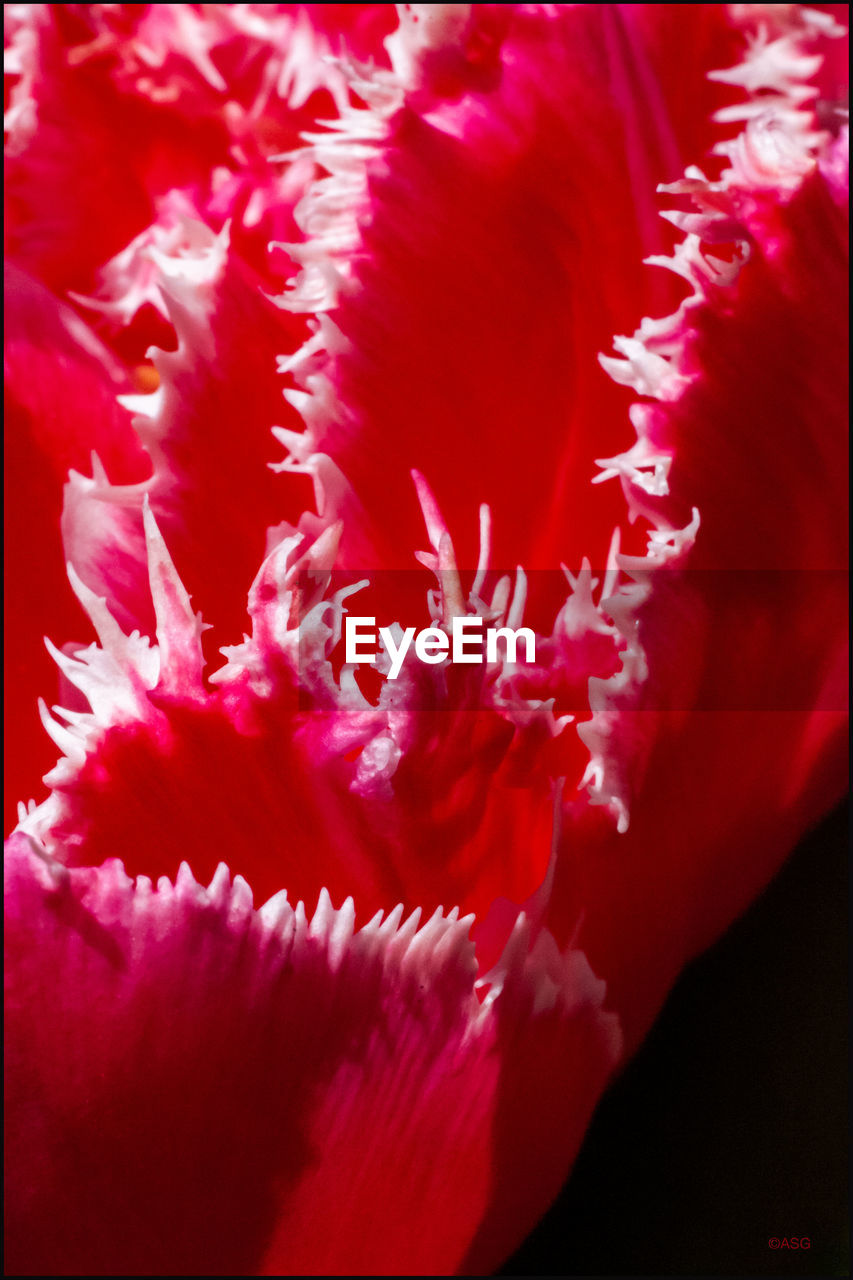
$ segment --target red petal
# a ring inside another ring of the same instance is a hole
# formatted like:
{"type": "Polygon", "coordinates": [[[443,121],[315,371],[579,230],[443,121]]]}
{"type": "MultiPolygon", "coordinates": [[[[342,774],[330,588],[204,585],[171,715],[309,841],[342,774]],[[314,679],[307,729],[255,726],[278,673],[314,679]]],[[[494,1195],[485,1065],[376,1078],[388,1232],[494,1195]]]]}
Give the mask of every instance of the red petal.
{"type": "Polygon", "coordinates": [[[42,286],[7,264],[5,271],[6,325],[4,344],[5,472],[5,601],[11,624],[7,626],[4,666],[6,681],[6,830],[14,826],[16,802],[30,800],[41,777],[54,762],[55,754],[38,728],[35,712],[37,696],[57,697],[57,671],[42,642],[50,632],[63,641],[88,637],[91,628],[68,591],[59,531],[62,481],[69,466],[87,468],[93,448],[101,453],[118,479],[128,481],[145,473],[147,461],[130,427],[129,415],[116,403],[116,392],[127,388],[123,372],[83,323],[42,286]]]}
{"type": "Polygon", "coordinates": [[[53,651],[69,683],[81,692],[92,714],[57,709],[58,720],[44,714],[45,726],[66,757],[51,776],[54,797],[23,825],[66,862],[97,866],[119,845],[132,874],[173,875],[190,848],[199,874],[212,876],[225,840],[231,865],[264,897],[285,887],[309,901],[325,886],[338,897],[353,892],[362,910],[374,911],[394,901],[431,910],[448,899],[484,914],[497,896],[523,902],[540,883],[550,855],[553,800],[549,772],[536,759],[554,726],[551,708],[477,676],[430,688],[406,678],[372,705],[329,659],[340,636],[340,604],[353,588],[325,596],[337,539],[319,536],[301,561],[291,555],[296,538],[283,543],[266,562],[250,594],[253,639],[226,651],[230,664],[216,675],[217,693],[203,689],[199,623],[151,518],[147,516],[149,572],[156,613],[157,649],[136,634],[126,638],[97,596],[74,576],[75,589],[98,630],[102,646],[69,656],[53,651]],[[293,831],[312,852],[308,860],[293,845],[293,831]],[[519,739],[528,764],[522,769],[515,748],[519,739]],[[326,623],[326,612],[337,611],[337,623],[326,623]]]}
{"type": "Polygon", "coordinates": [[[155,253],[152,283],[164,299],[177,334],[177,350],[151,352],[160,383],[156,392],[128,400],[139,415],[133,420],[153,460],[153,476],[145,484],[124,488],[111,475],[73,476],[66,491],[63,530],[66,555],[89,586],[114,602],[123,625],[151,631],[142,530],[142,502],[146,493],[167,535],[183,578],[198,607],[221,628],[208,642],[208,653],[215,653],[218,644],[239,639],[245,627],[245,595],[265,551],[267,530],[288,514],[297,515],[311,490],[290,491],[290,512],[286,504],[287,490],[268,468],[276,452],[270,426],[292,419],[292,412],[283,401],[274,368],[278,351],[292,349],[303,330],[301,322],[285,315],[264,297],[259,279],[230,248],[226,232],[218,237],[195,223],[191,248],[176,243],[170,256],[155,253]]]}
{"type": "Polygon", "coordinates": [[[544,934],[531,952],[523,926],[484,1005],[476,999],[469,922],[437,914],[417,932],[418,913],[401,925],[401,911],[355,930],[351,900],[336,912],[324,893],[311,922],[280,897],[254,913],[250,889],[222,865],[206,891],[184,865],[174,883],[129,880],[116,860],[97,870],[68,871],[33,852],[24,837],[12,837],[7,854],[7,1099],[11,1121],[6,1140],[15,1176],[7,1184],[14,1227],[7,1240],[9,1268],[23,1274],[412,1274],[450,1274],[460,1266],[491,1196],[504,1185],[492,1159],[518,1160],[530,1179],[520,1200],[495,1203],[501,1221],[472,1252],[484,1262],[522,1237],[543,1199],[553,1195],[619,1047],[615,1019],[600,1010],[603,991],[578,953],[560,957],[544,934]],[[529,1141],[545,1128],[559,1157],[542,1162],[529,1141]]]}
{"type": "MultiPolygon", "coordinates": [[[[678,264],[688,265],[697,291],[669,322],[645,322],[633,339],[619,344],[626,360],[611,363],[615,374],[657,400],[635,410],[639,444],[616,462],[631,507],[654,520],[658,541],[685,522],[694,504],[702,518],[668,568],[627,561],[642,585],[620,590],[609,606],[629,637],[624,674],[593,690],[594,721],[583,729],[597,763],[598,799],[620,802],[631,816],[628,834],[614,840],[585,819],[568,830],[551,919],[587,908],[579,938],[617,996],[631,1044],[644,1034],[678,968],[717,936],[769,878],[801,831],[842,794],[846,781],[847,526],[847,211],[843,140],[812,139],[810,117],[776,101],[773,116],[755,119],[730,151],[734,163],[718,185],[690,180],[699,213],[677,215],[689,233],[678,264]],[[636,465],[652,455],[670,459],[670,490],[657,497],[636,465]],[[702,257],[722,242],[736,241],[735,265],[702,257]]],[[[779,62],[787,68],[801,56],[796,31],[779,62]]]]}
{"type": "MultiPolygon", "coordinates": [[[[585,552],[602,565],[619,507],[588,488],[595,461],[624,437],[624,397],[602,377],[594,357],[626,319],[666,299],[669,287],[639,268],[643,255],[667,243],[651,197],[656,180],[680,172],[679,128],[691,147],[702,132],[676,73],[663,74],[665,90],[651,113],[647,108],[648,88],[671,58],[656,28],[658,5],[638,20],[609,6],[555,6],[545,14],[507,6],[508,30],[488,66],[476,54],[486,36],[500,41],[492,6],[474,6],[473,27],[455,35],[460,44],[420,50],[416,26],[395,49],[415,85],[401,105],[380,79],[358,87],[375,109],[345,117],[342,136],[317,142],[315,157],[332,172],[307,199],[302,219],[313,238],[295,254],[307,265],[291,304],[297,309],[329,311],[327,360],[316,353],[294,367],[297,378],[316,394],[304,408],[312,449],[329,454],[353,485],[343,554],[350,565],[409,567],[409,548],[418,544],[420,517],[407,475],[413,466],[427,477],[456,534],[461,565],[477,562],[471,505],[488,501],[494,515],[496,565],[554,568],[561,558],[577,565],[585,552]],[[426,71],[411,69],[421,53],[426,71]]],[[[691,5],[678,11],[689,58],[711,70],[727,32],[721,12],[691,5]]]]}
{"type": "Polygon", "coordinates": [[[290,202],[277,199],[275,157],[297,146],[300,131],[347,96],[343,76],[331,53],[381,54],[381,40],[393,16],[392,6],[115,6],[23,6],[7,23],[13,73],[7,191],[9,223],[8,250],[17,262],[58,290],[93,291],[97,271],[153,220],[156,199],[175,187],[191,191],[198,207],[221,221],[236,209],[235,237],[246,254],[262,262],[269,238],[290,238],[290,202]]]}
{"type": "MultiPolygon", "coordinates": [[[[182,1263],[236,1269],[293,1270],[436,1270],[492,1268],[557,1187],[606,1071],[614,1033],[585,977],[579,1011],[561,1007],[583,967],[517,925],[504,957],[514,977],[477,1023],[471,952],[439,916],[422,942],[431,962],[413,975],[349,969],[351,912],[320,903],[304,988],[301,950],[273,996],[255,965],[254,917],[239,885],[185,947],[186,915],[209,910],[186,871],[153,902],[145,883],[133,889],[114,866],[68,872],[50,854],[80,865],[123,848],[133,871],[174,870],[189,845],[208,874],[224,842],[258,887],[358,887],[359,907],[452,889],[479,910],[478,963],[501,930],[483,909],[503,891],[520,899],[543,870],[547,767],[524,775],[521,804],[505,806],[513,704],[465,715],[468,684],[451,690],[452,735],[427,720],[408,680],[398,706],[360,700],[329,661],[329,600],[299,601],[286,542],[265,562],[252,593],[253,637],[231,651],[219,694],[202,689],[199,623],[158,539],[148,530],[160,647],[120,634],[99,602],[81,593],[99,624],[103,650],[61,660],[94,708],[50,726],[69,758],[54,775],[55,798],[22,825],[48,838],[50,852],[13,848],[15,910],[46,939],[14,965],[32,999],[12,995],[24,1055],[13,1059],[15,1089],[40,1088],[39,1107],[58,1122],[20,1158],[29,1197],[25,1228],[54,1213],[43,1270],[60,1256],[93,1270],[75,1231],[95,1225],[106,1271],[138,1249],[142,1272],[182,1263]],[[254,1189],[240,1221],[255,1226],[249,1258],[226,1237],[228,1214],[199,1196],[198,1151],[206,1168],[221,1170],[229,1210],[254,1189]],[[58,1079],[49,1041],[65,1010],[85,1029],[79,1090],[58,1079]],[[138,1189],[105,1226],[97,1214],[115,1203],[103,1172],[132,1149],[138,1189]],[[276,1134],[293,1135],[291,1104],[304,1119],[284,1165],[253,1110],[258,1098],[276,1134]],[[185,1240],[141,1233],[166,1193],[185,1240]],[[101,987],[96,949],[80,957],[75,927],[129,974],[101,987]],[[68,1132],[107,1137],[89,1165],[61,1147],[68,1132]],[[148,1018],[164,1032],[152,1070],[136,1072],[148,1018]],[[237,1083],[222,1129],[205,1127],[225,1080],[237,1083]],[[279,1041],[281,991],[297,993],[286,1044],[279,1041]],[[556,991],[559,1003],[531,1026],[528,1006],[556,991]],[[271,1082],[256,1036],[290,1074],[271,1082]],[[200,938],[213,936],[209,992],[200,938]],[[169,1128],[176,1118],[193,1126],[183,1147],[169,1128]],[[222,1027],[232,1029],[241,1052],[222,1045],[222,1027]],[[65,1159],[86,1177],[61,1177],[65,1159]],[[292,633],[307,622],[308,648],[292,633]],[[329,970],[353,980],[335,988],[329,970]]],[[[608,667],[592,690],[593,797],[619,806],[626,834],[570,794],[550,874],[529,908],[535,932],[543,912],[558,939],[575,933],[615,994],[633,1048],[685,959],[708,942],[767,880],[795,834],[836,793],[844,630],[834,582],[814,592],[814,568],[838,570],[839,521],[819,516],[823,490],[837,495],[843,400],[837,393],[837,281],[843,246],[835,200],[845,184],[838,153],[824,149],[820,173],[785,131],[798,104],[781,93],[782,126],[768,139],[753,127],[734,148],[735,169],[718,188],[691,178],[701,206],[683,225],[752,255],[738,276],[689,247],[690,266],[713,276],[671,322],[647,324],[623,346],[625,380],[661,401],[634,414],[638,446],[612,460],[634,511],[654,523],[652,563],[622,562],[640,583],[616,589],[608,607],[624,635],[623,672],[611,675],[620,648],[612,627],[555,627],[555,683],[573,692],[581,661],[608,667]],[[779,437],[769,442],[760,415],[771,404],[779,437]],[[786,574],[781,593],[764,589],[772,570],[786,574]],[[791,523],[780,531],[780,498],[791,523]]],[[[458,316],[498,352],[503,335],[488,309],[453,312],[439,286],[460,275],[466,305],[489,298],[493,282],[443,233],[448,191],[472,245],[476,203],[495,196],[487,260],[523,264],[550,305],[553,194],[543,169],[549,156],[602,161],[604,192],[622,189],[634,151],[616,169],[586,149],[576,118],[547,103],[525,59],[537,25],[526,8],[501,47],[490,5],[470,23],[452,6],[435,6],[409,57],[411,97],[381,142],[390,173],[369,159],[366,198],[375,218],[361,240],[344,218],[330,226],[361,294],[341,289],[335,317],[293,364],[310,392],[307,435],[292,441],[309,471],[330,475],[328,511],[302,522],[310,536],[306,592],[334,559],[336,510],[350,517],[345,564],[381,554],[392,565],[421,538],[402,493],[412,461],[425,463],[454,524],[468,511],[475,461],[508,542],[515,499],[537,517],[542,467],[558,482],[550,523],[515,541],[535,563],[569,547],[560,465],[609,452],[617,428],[607,405],[602,440],[562,438],[569,405],[558,379],[537,383],[538,352],[516,359],[521,391],[499,364],[476,383],[451,343],[458,316]],[[423,363],[407,347],[421,335],[403,281],[419,287],[448,385],[411,396],[423,363]],[[507,466],[520,404],[561,407],[560,430],[539,417],[531,459],[507,466]],[[521,254],[509,230],[529,217],[508,206],[524,190],[536,191],[545,251],[521,254]],[[451,388],[449,423],[478,435],[424,434],[451,388]],[[404,217],[412,192],[423,192],[423,246],[404,217]],[[321,446],[343,465],[354,487],[310,455],[321,446]],[[409,374],[409,419],[394,378],[409,374]],[[378,463],[389,461],[390,481],[377,486],[378,463]],[[347,395],[348,421],[328,388],[347,395]]],[[[443,608],[462,599],[451,546],[435,503],[425,499],[443,608]]],[[[626,269],[585,300],[595,325],[646,300],[626,269]]],[[[350,135],[338,150],[326,196],[353,178],[347,216],[358,209],[361,158],[350,135]]],[[[621,266],[618,224],[605,219],[582,232],[621,266]]],[[[604,19],[573,9],[548,21],[580,38],[604,19]]],[[[530,62],[577,75],[566,39],[530,62]]],[[[608,135],[643,76],[615,76],[621,105],[601,122],[608,135]]],[[[312,303],[305,275],[295,302],[310,311],[330,300],[324,270],[312,303]]],[[[584,546],[602,555],[609,520],[584,527],[584,546]]],[[[210,581],[210,566],[186,552],[190,587],[210,581]]],[[[540,323],[522,288],[510,278],[511,304],[540,323]]],[[[557,243],[577,209],[560,190],[557,243]]],[[[677,76],[664,76],[663,98],[677,101],[677,76]]],[[[573,329],[567,309],[554,311],[563,337],[573,329]]],[[[581,404],[600,400],[578,375],[581,404]]],[[[588,264],[569,255],[571,274],[583,278],[588,264]]],[[[322,225],[325,197],[308,204],[322,225]]],[[[203,350],[206,316],[191,344],[203,350]]],[[[660,138],[646,138],[653,166],[660,138]]],[[[569,512],[584,519],[589,496],[569,512]]]]}

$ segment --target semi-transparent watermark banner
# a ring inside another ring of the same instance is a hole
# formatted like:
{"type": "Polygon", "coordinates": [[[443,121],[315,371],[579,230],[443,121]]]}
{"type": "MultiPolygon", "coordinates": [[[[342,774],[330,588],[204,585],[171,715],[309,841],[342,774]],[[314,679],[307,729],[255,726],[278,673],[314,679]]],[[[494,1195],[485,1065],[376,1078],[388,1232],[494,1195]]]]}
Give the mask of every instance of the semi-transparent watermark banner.
{"type": "Polygon", "coordinates": [[[608,694],[632,709],[645,711],[844,712],[848,706],[846,649],[818,662],[823,634],[845,634],[848,616],[849,575],[841,570],[690,570],[655,567],[630,576],[598,569],[569,575],[561,570],[465,572],[452,569],[301,571],[291,579],[290,624],[299,671],[300,706],[309,710],[325,701],[316,676],[320,662],[329,676],[376,704],[385,686],[395,685],[408,710],[475,709],[495,703],[495,682],[511,683],[516,699],[553,699],[555,715],[590,715],[589,680],[609,681],[608,694]]]}

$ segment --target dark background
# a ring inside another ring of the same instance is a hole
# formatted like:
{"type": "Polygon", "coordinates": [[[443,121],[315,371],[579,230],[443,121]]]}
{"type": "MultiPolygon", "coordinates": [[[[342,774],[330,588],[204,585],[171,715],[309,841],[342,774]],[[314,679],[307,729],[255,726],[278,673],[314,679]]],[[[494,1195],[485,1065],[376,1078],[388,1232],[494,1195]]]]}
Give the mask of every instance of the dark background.
{"type": "Polygon", "coordinates": [[[692,964],[679,981],[642,1049],[601,1102],[571,1176],[558,1201],[500,1274],[533,1276],[634,1275],[849,1276],[847,1103],[848,844],[849,810],[845,804],[804,840],[768,890],[707,954],[692,964]],[[769,1237],[810,1237],[809,1251],[771,1250],[769,1237]]]}

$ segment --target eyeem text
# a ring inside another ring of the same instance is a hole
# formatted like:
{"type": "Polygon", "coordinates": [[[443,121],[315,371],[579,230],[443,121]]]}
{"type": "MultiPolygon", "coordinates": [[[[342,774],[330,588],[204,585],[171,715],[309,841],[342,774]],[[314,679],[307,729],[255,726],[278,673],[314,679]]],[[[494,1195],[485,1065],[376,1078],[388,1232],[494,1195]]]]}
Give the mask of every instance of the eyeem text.
{"type": "Polygon", "coordinates": [[[507,662],[516,662],[519,640],[524,640],[524,662],[535,663],[535,633],[527,627],[513,629],[508,627],[484,628],[482,616],[454,616],[449,633],[441,627],[433,626],[416,631],[415,627],[408,627],[402,632],[397,628],[379,627],[377,636],[376,618],[349,616],[345,618],[345,661],[352,664],[375,663],[377,656],[376,644],[380,641],[391,662],[388,679],[397,679],[406,656],[413,644],[415,656],[422,662],[432,665],[448,660],[456,664],[494,663],[499,661],[499,642],[504,642],[507,662]]]}

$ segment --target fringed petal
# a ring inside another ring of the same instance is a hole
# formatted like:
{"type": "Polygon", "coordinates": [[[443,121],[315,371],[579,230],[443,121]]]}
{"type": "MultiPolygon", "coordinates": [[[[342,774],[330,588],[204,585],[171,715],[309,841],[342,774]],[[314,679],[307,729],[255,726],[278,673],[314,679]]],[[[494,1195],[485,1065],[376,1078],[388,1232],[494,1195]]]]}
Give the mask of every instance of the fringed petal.
{"type": "Polygon", "coordinates": [[[523,920],[481,1003],[475,990],[476,966],[468,919],[438,911],[421,926],[419,910],[403,921],[402,909],[357,925],[351,899],[336,911],[324,891],[311,918],[282,892],[255,912],[250,888],[222,864],[206,889],[184,863],[174,880],[129,879],[119,861],[71,872],[14,835],[6,858],[7,1033],[7,1144],[14,1170],[6,1264],[18,1274],[409,1274],[452,1274],[471,1250],[483,1262],[516,1243],[557,1187],[619,1051],[618,1023],[602,1010],[603,990],[578,952],[561,955],[544,933],[533,946],[523,920]],[[495,1160],[520,1162],[528,1177],[522,1198],[508,1200],[495,1160]],[[491,1199],[500,1222],[481,1244],[474,1236],[491,1199]],[[537,1135],[548,1133],[554,1156],[539,1160],[537,1135]]]}
{"type": "Polygon", "coordinates": [[[575,812],[556,879],[553,921],[587,910],[579,937],[616,991],[631,1043],[644,1033],[678,967],[712,941],[770,877],[798,834],[844,791],[846,720],[847,409],[846,356],[847,222],[845,138],[816,130],[808,81],[816,67],[809,20],[785,15],[783,31],[755,42],[744,65],[726,77],[757,94],[739,112],[747,128],[720,149],[730,163],[716,183],[694,170],[668,190],[691,197],[695,209],[669,215],[687,236],[667,265],[686,277],[694,290],[670,318],[644,322],[633,338],[616,340],[620,357],[603,361],[615,377],[646,398],[631,410],[638,441],[629,451],[604,463],[606,475],[619,475],[632,515],[652,524],[647,557],[618,557],[630,580],[603,603],[626,641],[619,673],[591,684],[592,719],[578,729],[593,754],[588,779],[592,799],[609,807],[628,834],[614,840],[590,815],[575,812]],[[636,915],[639,899],[655,908],[636,915]],[[634,980],[639,955],[644,982],[634,980]]]}
{"type": "MultiPolygon", "coordinates": [[[[159,389],[133,406],[152,475],[72,474],[63,519],[72,585],[98,633],[98,645],[51,648],[69,694],[42,719],[62,754],[47,802],[24,811],[7,853],[13,1266],[34,1273],[472,1274],[495,1269],[557,1191],[615,1061],[640,1040],[679,971],[763,886],[800,830],[839,794],[845,720],[844,485],[846,339],[839,325],[848,179],[843,136],[815,43],[836,32],[831,15],[791,6],[683,6],[685,63],[672,66],[666,6],[404,6],[381,66],[317,69],[333,7],[223,6],[37,14],[17,27],[13,148],[32,161],[51,114],[37,87],[48,56],[107,78],[112,92],[191,119],[208,177],[207,136],[254,139],[218,186],[224,218],[246,173],[261,191],[270,172],[267,104],[328,92],[339,122],[311,140],[310,162],[326,168],[300,209],[299,279],[276,313],[234,237],[287,195],[272,181],[270,205],[205,231],[191,211],[212,217],[213,187],[160,201],[157,181],[119,222],[126,231],[96,299],[108,317],[165,311],[179,343],[152,356],[159,389]],[[390,641],[368,677],[340,659],[341,628],[352,599],[373,601],[397,640],[414,619],[405,586],[424,520],[431,550],[418,552],[434,627],[468,615],[518,627],[533,595],[525,569],[499,576],[491,565],[570,566],[533,606],[539,663],[499,657],[474,670],[403,665],[392,681],[390,641]],[[693,62],[727,48],[739,25],[753,34],[747,58],[701,91],[721,107],[718,174],[693,169],[666,190],[693,202],[668,217],[685,237],[661,273],[640,274],[641,254],[672,248],[653,220],[651,190],[712,134],[682,108],[693,62]],[[238,640],[246,586],[260,561],[249,595],[249,631],[207,678],[200,606],[225,640],[238,640]],[[591,354],[659,303],[673,315],[643,324],[596,368],[591,354]],[[290,485],[265,471],[271,424],[286,450],[290,485]],[[273,350],[292,381],[285,418],[271,371],[273,350]],[[226,121],[220,119],[222,87],[245,78],[226,121]],[[637,395],[627,449],[621,383],[637,395]],[[613,534],[626,507],[634,529],[613,534]],[[692,290],[677,306],[676,276],[692,290]]],[[[387,19],[368,8],[352,17],[351,47],[364,58],[387,19]]],[[[64,282],[67,263],[48,253],[38,269],[64,282]]]]}
{"type": "Polygon", "coordinates": [[[381,41],[392,20],[392,6],[184,5],[139,6],[127,5],[8,6],[7,43],[12,84],[8,117],[8,250],[22,266],[57,290],[93,291],[98,270],[152,222],[156,201],[174,188],[188,191],[196,208],[219,229],[225,217],[235,215],[234,238],[256,269],[264,260],[267,241],[292,236],[292,206],[299,194],[276,159],[297,146],[300,131],[344,101],[348,91],[337,59],[349,50],[361,57],[382,54],[381,41]]]}
{"type": "MultiPolygon", "coordinates": [[[[476,542],[466,532],[472,500],[487,502],[494,515],[493,564],[553,569],[562,559],[577,569],[584,554],[603,566],[619,504],[588,489],[595,461],[624,437],[624,395],[603,377],[594,359],[621,319],[666,301],[669,289],[638,269],[643,255],[669,244],[651,199],[655,183],[682,170],[681,141],[694,146],[699,127],[685,124],[684,82],[657,64],[671,61],[655,28],[657,5],[639,19],[617,6],[434,6],[402,6],[401,27],[388,42],[395,72],[365,72],[353,85],[368,107],[346,111],[332,133],[313,137],[313,156],[329,173],[315,184],[298,213],[307,241],[290,249],[303,271],[283,305],[320,315],[316,336],[286,368],[306,394],[298,397],[307,428],[301,441],[285,441],[292,458],[328,454],[352,485],[336,515],[347,517],[342,556],[352,568],[405,567],[420,519],[407,478],[412,466],[427,476],[458,535],[459,564],[476,564],[476,542]],[[648,111],[649,87],[660,79],[668,86],[648,111]]],[[[691,62],[716,54],[729,37],[723,11],[691,6],[678,10],[691,62]]]]}
{"type": "Polygon", "coordinates": [[[310,497],[310,488],[289,495],[268,466],[276,452],[270,426],[290,421],[292,410],[283,402],[275,374],[276,351],[297,345],[302,323],[285,316],[264,297],[260,281],[231,247],[227,228],[217,236],[195,220],[174,223],[168,210],[165,226],[115,273],[113,307],[135,308],[141,291],[166,312],[176,334],[177,350],[153,349],[150,353],[157,390],[122,401],[134,414],[134,425],[151,458],[152,475],[145,482],[130,486],[118,485],[105,467],[97,466],[91,477],[72,472],[66,490],[62,529],[66,555],[90,588],[112,600],[118,620],[127,628],[152,629],[142,532],[142,505],[146,495],[168,539],[188,591],[221,630],[207,642],[212,655],[218,642],[238,640],[245,626],[245,594],[265,550],[268,530],[288,514],[287,496],[295,516],[310,497]]]}
{"type": "MultiPolygon", "coordinates": [[[[551,854],[554,780],[563,757],[550,751],[573,720],[537,689],[535,668],[501,652],[495,662],[457,672],[420,667],[410,656],[397,680],[388,680],[388,655],[379,663],[377,697],[365,696],[338,648],[350,597],[368,584],[351,583],[334,590],[333,571],[341,530],[332,528],[311,541],[295,533],[270,552],[249,595],[252,636],[225,651],[226,665],[213,674],[214,693],[204,687],[200,624],[149,511],[143,510],[156,645],[135,631],[127,635],[103,600],[71,570],[73,587],[98,632],[100,645],[68,654],[49,646],[67,684],[88,710],[67,706],[42,711],[45,727],[65,756],[49,778],[54,790],[49,801],[25,817],[22,829],[75,864],[100,862],[119,841],[130,873],[173,875],[192,845],[199,874],[212,874],[225,831],[230,831],[230,864],[265,896],[285,884],[308,901],[324,888],[355,893],[363,909],[375,910],[392,900],[431,910],[450,895],[465,909],[485,913],[497,896],[522,903],[542,880],[551,854]],[[298,856],[293,832],[312,847],[311,860],[298,856]]],[[[500,625],[517,626],[524,603],[521,580],[511,598],[500,581],[489,603],[473,591],[462,608],[500,625]]],[[[583,592],[565,607],[559,631],[612,643],[611,630],[583,592]]],[[[573,764],[578,780],[584,765],[581,751],[573,764]]],[[[433,530],[451,551],[448,534],[433,530]]]]}
{"type": "Polygon", "coordinates": [[[79,319],[42,286],[8,264],[5,269],[4,396],[5,424],[5,594],[8,622],[5,638],[6,715],[5,722],[6,796],[4,819],[7,830],[14,826],[16,803],[28,801],[55,758],[33,715],[39,694],[55,699],[59,691],[56,668],[43,647],[43,635],[51,632],[62,642],[87,640],[91,629],[68,591],[59,532],[62,483],[69,466],[87,468],[92,449],[100,451],[117,479],[127,482],[147,473],[147,460],[131,428],[129,414],[116,403],[117,392],[129,389],[123,369],[79,319]]]}

